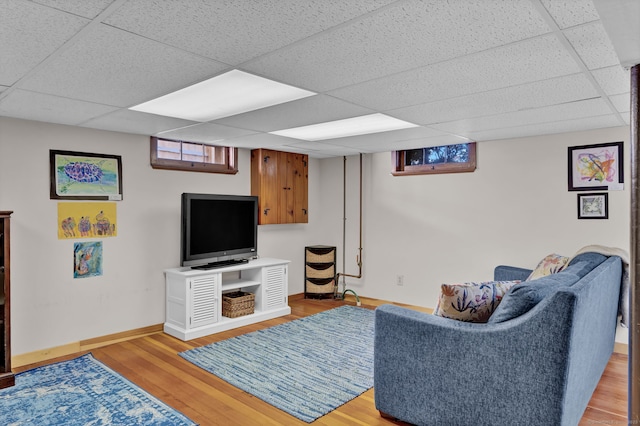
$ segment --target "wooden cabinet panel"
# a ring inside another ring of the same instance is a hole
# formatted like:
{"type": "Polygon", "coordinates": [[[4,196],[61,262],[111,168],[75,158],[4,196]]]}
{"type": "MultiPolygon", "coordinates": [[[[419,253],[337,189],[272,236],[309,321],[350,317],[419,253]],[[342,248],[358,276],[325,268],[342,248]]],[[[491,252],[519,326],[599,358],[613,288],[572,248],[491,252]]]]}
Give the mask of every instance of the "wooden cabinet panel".
{"type": "Polygon", "coordinates": [[[308,223],[308,155],[261,149],[256,149],[251,152],[251,194],[259,197],[259,224],[308,223]]]}
{"type": "Polygon", "coordinates": [[[259,224],[273,224],[280,223],[279,208],[281,188],[279,183],[280,179],[278,167],[279,159],[277,151],[265,150],[253,150],[251,154],[251,194],[259,196],[258,206],[259,208],[259,224]]]}
{"type": "Polygon", "coordinates": [[[293,154],[292,169],[292,181],[293,211],[293,222],[298,223],[308,223],[308,156],[300,154],[293,154]]]}

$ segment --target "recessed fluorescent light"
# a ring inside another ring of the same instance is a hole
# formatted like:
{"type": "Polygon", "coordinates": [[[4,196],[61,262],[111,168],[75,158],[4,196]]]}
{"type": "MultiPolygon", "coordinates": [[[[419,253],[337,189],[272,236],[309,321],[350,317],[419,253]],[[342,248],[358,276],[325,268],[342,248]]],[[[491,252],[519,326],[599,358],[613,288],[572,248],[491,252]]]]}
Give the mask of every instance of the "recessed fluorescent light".
{"type": "Polygon", "coordinates": [[[414,127],[418,127],[418,125],[401,120],[379,113],[363,116],[311,125],[270,132],[273,134],[302,140],[313,141],[337,138],[395,130],[414,127]]]}
{"type": "Polygon", "coordinates": [[[128,108],[133,110],[201,122],[205,122],[307,97],[316,93],[267,79],[238,70],[233,70],[228,72],[150,101],[128,108]]]}

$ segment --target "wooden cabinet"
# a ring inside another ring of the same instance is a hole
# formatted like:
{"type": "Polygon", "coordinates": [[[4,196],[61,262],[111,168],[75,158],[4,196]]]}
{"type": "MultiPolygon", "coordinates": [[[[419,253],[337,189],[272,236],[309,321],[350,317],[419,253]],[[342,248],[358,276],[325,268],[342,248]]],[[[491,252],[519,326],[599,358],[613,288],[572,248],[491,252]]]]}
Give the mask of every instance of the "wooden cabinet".
{"type": "Polygon", "coordinates": [[[322,246],[309,246],[305,247],[305,298],[333,298],[336,290],[336,247],[332,246],[322,246]]]}
{"type": "Polygon", "coordinates": [[[185,267],[165,270],[166,286],[166,318],[163,329],[166,333],[185,341],[242,326],[290,314],[292,309],[288,306],[288,260],[262,258],[253,260],[248,263],[206,270],[198,270],[185,267]],[[232,318],[222,316],[222,294],[239,291],[255,294],[254,313],[232,318]]]}
{"type": "Polygon", "coordinates": [[[259,196],[259,224],[308,223],[308,155],[263,149],[256,149],[251,151],[251,195],[259,196]]]}
{"type": "Polygon", "coordinates": [[[9,211],[0,211],[0,329],[0,388],[12,387],[15,383],[15,379],[11,369],[11,349],[10,326],[10,215],[13,213],[9,211]]]}

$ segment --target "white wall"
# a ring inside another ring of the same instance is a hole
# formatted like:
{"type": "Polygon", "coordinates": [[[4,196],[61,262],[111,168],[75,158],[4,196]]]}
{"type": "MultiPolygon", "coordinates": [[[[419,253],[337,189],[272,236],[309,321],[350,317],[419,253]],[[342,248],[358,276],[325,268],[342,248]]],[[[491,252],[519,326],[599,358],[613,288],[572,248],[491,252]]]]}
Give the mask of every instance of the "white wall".
{"type": "MultiPolygon", "coordinates": [[[[227,175],[159,170],[152,169],[149,164],[149,137],[4,118],[0,118],[0,210],[14,210],[11,225],[12,273],[12,354],[17,355],[164,322],[165,298],[163,270],[179,265],[180,213],[180,193],[185,192],[219,193],[245,195],[250,193],[250,151],[240,150],[238,175],[227,175]],[[49,198],[49,149],[122,155],[124,200],[117,203],[118,236],[103,239],[104,263],[102,277],[73,279],[73,245],[76,240],[58,240],[57,235],[57,201],[49,198]]],[[[312,230],[319,215],[314,213],[318,205],[319,168],[317,160],[311,160],[309,182],[310,223],[294,225],[267,225],[259,227],[259,254],[264,257],[277,257],[291,260],[289,295],[303,292],[304,245],[315,244],[312,230]]]]}
{"type": "MultiPolygon", "coordinates": [[[[363,276],[362,280],[348,279],[347,286],[361,295],[434,308],[441,283],[491,280],[495,265],[504,264],[533,268],[544,255],[555,252],[569,256],[585,245],[594,244],[618,247],[630,251],[630,204],[629,129],[625,127],[577,133],[478,143],[477,171],[469,173],[394,177],[390,175],[391,161],[389,152],[364,155],[364,211],[363,276]],[[609,220],[577,220],[577,193],[567,191],[567,147],[625,140],[625,190],[609,192],[609,220]],[[404,276],[404,286],[395,285],[398,274],[404,276]]],[[[341,194],[343,159],[323,159],[321,166],[322,225],[334,231],[326,234],[327,243],[338,245],[338,259],[342,259],[342,198],[341,194]]],[[[357,181],[358,157],[349,157],[347,163],[348,194],[347,273],[357,272],[355,257],[357,246],[357,181]]],[[[626,333],[619,333],[619,340],[625,340],[626,333]]]]}
{"type": "MultiPolygon", "coordinates": [[[[164,322],[164,290],[163,269],[177,266],[179,259],[179,199],[182,192],[250,194],[250,154],[240,149],[240,172],[234,176],[212,174],[154,170],[149,166],[149,142],[147,137],[27,121],[0,117],[0,210],[13,210],[12,229],[12,350],[16,355],[164,322]],[[100,277],[73,279],[73,241],[57,239],[57,200],[49,200],[49,149],[121,155],[123,163],[124,201],[117,202],[118,237],[104,239],[104,274],[100,277]]],[[[363,279],[347,279],[347,287],[364,296],[433,307],[442,282],[491,279],[493,267],[503,263],[533,268],[539,259],[552,252],[570,255],[586,244],[601,244],[629,249],[630,195],[628,127],[570,134],[478,143],[478,170],[474,173],[403,177],[390,176],[390,153],[363,155],[364,195],[363,279]],[[576,193],[567,191],[567,146],[625,140],[625,191],[609,191],[609,220],[577,220],[576,193]],[[404,286],[396,286],[396,275],[404,275],[404,286]]],[[[289,295],[303,292],[304,246],[318,243],[338,246],[338,271],[342,271],[343,157],[309,161],[309,224],[259,226],[259,255],[290,259],[289,295]]],[[[347,160],[347,232],[344,270],[349,274],[357,274],[358,234],[358,156],[347,160]]]]}

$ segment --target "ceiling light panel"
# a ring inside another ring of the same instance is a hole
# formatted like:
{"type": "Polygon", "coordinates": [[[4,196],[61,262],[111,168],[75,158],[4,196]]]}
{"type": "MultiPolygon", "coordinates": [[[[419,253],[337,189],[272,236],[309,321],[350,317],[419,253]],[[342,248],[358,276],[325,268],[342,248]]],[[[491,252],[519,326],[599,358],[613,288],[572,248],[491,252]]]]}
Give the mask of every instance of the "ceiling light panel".
{"type": "Polygon", "coordinates": [[[161,97],[130,108],[133,110],[201,122],[205,122],[263,108],[315,95],[316,93],[270,80],[238,70],[233,70],[161,97]]]}
{"type": "Polygon", "coordinates": [[[271,132],[273,134],[286,137],[311,141],[315,141],[366,134],[383,132],[414,127],[418,127],[418,125],[397,119],[380,113],[363,116],[300,127],[271,132]]]}

